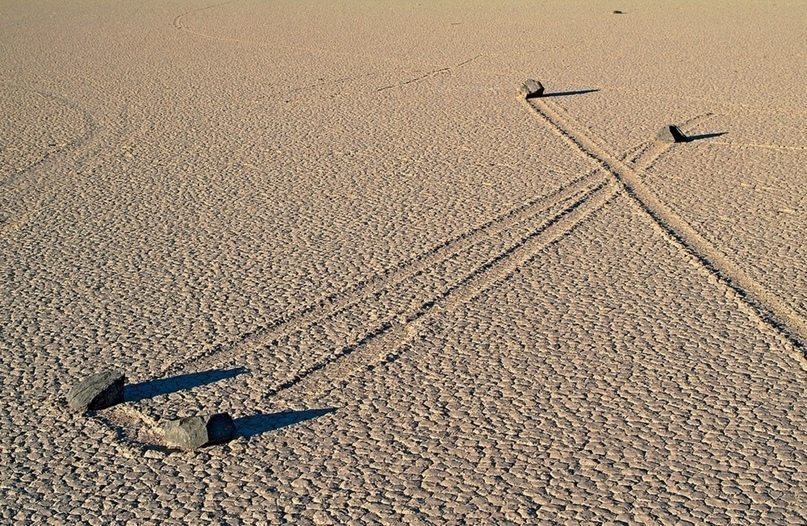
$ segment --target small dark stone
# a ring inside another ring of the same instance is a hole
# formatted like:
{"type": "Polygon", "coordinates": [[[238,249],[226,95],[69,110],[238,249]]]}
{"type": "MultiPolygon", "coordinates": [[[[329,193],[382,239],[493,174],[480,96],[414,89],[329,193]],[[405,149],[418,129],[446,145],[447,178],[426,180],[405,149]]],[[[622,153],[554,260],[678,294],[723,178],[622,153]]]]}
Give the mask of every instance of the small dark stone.
{"type": "Polygon", "coordinates": [[[624,12],[620,10],[615,10],[614,9],[613,14],[624,14],[624,12]]]}
{"type": "Polygon", "coordinates": [[[528,99],[537,97],[541,97],[544,93],[544,86],[538,81],[532,79],[528,79],[519,87],[518,94],[522,97],[528,99]]]}
{"type": "Polygon", "coordinates": [[[232,419],[226,412],[206,417],[194,416],[169,421],[164,424],[165,441],[168,447],[189,450],[195,450],[207,445],[229,441],[234,437],[236,429],[232,419]]]}
{"type": "Polygon", "coordinates": [[[236,428],[233,419],[226,413],[221,413],[210,416],[207,421],[208,444],[211,444],[225,442],[230,440],[235,436],[236,428]]]}
{"type": "Polygon", "coordinates": [[[659,131],[657,135],[657,139],[663,142],[674,143],[679,143],[686,142],[689,140],[678,127],[674,125],[668,125],[663,128],[659,131]]]}
{"type": "Polygon", "coordinates": [[[123,398],[125,378],[123,373],[116,371],[108,371],[87,377],[72,388],[67,395],[67,403],[72,410],[82,413],[92,410],[97,410],[113,406],[123,402],[123,398]]]}

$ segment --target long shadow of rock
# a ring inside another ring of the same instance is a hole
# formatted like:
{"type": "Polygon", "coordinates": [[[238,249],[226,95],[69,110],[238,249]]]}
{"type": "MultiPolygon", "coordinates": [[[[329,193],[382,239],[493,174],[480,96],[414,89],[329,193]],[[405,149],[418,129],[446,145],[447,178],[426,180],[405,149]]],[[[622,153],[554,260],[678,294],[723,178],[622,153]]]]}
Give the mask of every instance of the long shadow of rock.
{"type": "Polygon", "coordinates": [[[190,389],[238,376],[247,372],[247,368],[240,367],[226,370],[220,369],[182,375],[124,386],[124,401],[129,402],[134,402],[163,395],[190,389]]]}
{"type": "Polygon", "coordinates": [[[549,92],[542,95],[543,98],[555,97],[559,97],[579,95],[601,91],[598,89],[583,89],[581,90],[577,90],[558,92],[549,92]]]}
{"type": "Polygon", "coordinates": [[[268,414],[257,414],[239,418],[234,420],[236,427],[238,436],[247,438],[284,427],[322,416],[334,412],[338,408],[329,408],[315,409],[300,411],[290,411],[268,414]]]}
{"type": "Polygon", "coordinates": [[[713,133],[708,133],[696,135],[687,136],[686,142],[690,142],[707,139],[724,135],[729,132],[715,132],[713,133]]]}

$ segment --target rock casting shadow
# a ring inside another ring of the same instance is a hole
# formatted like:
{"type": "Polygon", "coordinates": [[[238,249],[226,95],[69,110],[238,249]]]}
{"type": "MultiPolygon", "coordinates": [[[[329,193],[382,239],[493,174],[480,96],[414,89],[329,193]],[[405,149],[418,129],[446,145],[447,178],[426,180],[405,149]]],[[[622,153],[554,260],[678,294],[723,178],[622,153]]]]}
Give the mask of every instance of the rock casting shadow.
{"type": "Polygon", "coordinates": [[[581,90],[577,90],[560,92],[545,93],[541,96],[544,98],[553,97],[558,97],[578,95],[596,92],[601,91],[598,89],[585,89],[581,90]]]}
{"type": "Polygon", "coordinates": [[[714,133],[710,133],[695,135],[687,136],[686,142],[690,142],[717,137],[727,134],[729,132],[716,132],[714,133]]]}
{"type": "Polygon", "coordinates": [[[338,408],[330,407],[331,408],[315,409],[300,411],[290,411],[268,414],[257,414],[239,418],[234,420],[236,427],[238,436],[247,438],[315,418],[334,412],[338,408]]]}
{"type": "Polygon", "coordinates": [[[124,386],[124,402],[134,402],[180,391],[187,390],[219,381],[232,378],[247,372],[247,368],[240,367],[226,370],[220,369],[182,375],[124,386]]]}

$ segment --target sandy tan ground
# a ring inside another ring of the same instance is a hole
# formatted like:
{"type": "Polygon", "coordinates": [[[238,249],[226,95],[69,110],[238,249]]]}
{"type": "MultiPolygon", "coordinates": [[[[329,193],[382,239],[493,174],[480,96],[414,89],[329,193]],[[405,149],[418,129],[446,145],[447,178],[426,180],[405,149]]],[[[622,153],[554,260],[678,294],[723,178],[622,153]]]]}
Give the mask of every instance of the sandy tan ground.
{"type": "Polygon", "coordinates": [[[807,520],[807,421],[804,324],[807,317],[807,67],[807,3],[799,1],[561,1],[441,2],[257,1],[0,1],[0,523],[107,524],[334,524],[804,524],[807,520]],[[236,417],[238,439],[194,453],[165,451],[156,430],[164,418],[223,411],[236,417]],[[128,379],[125,404],[84,417],[67,414],[63,396],[78,378],[110,366],[123,369],[128,379]],[[544,81],[551,96],[529,103],[514,96],[517,85],[530,76],[544,81]],[[657,129],[674,122],[698,140],[673,146],[653,143],[657,129]]]}

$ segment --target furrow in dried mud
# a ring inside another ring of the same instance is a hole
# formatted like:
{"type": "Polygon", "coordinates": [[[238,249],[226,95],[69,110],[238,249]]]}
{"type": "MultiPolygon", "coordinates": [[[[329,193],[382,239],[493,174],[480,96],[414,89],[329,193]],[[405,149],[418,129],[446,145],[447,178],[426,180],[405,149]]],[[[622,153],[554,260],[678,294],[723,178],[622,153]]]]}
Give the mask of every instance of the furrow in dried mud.
{"type": "Polygon", "coordinates": [[[519,268],[533,259],[548,246],[560,240],[614,197],[619,188],[614,183],[604,182],[594,190],[581,196],[573,202],[545,218],[543,223],[513,247],[464,276],[441,296],[430,300],[418,310],[407,314],[405,322],[368,335],[364,340],[309,370],[304,371],[269,392],[276,406],[281,406],[303,398],[310,401],[315,396],[326,392],[356,373],[394,359],[421,334],[430,322],[442,313],[452,311],[508,277],[519,268]]]}

